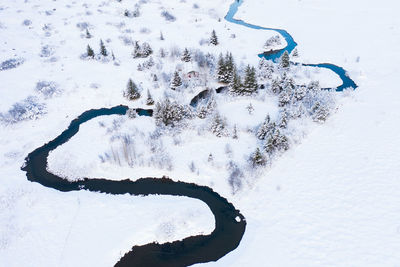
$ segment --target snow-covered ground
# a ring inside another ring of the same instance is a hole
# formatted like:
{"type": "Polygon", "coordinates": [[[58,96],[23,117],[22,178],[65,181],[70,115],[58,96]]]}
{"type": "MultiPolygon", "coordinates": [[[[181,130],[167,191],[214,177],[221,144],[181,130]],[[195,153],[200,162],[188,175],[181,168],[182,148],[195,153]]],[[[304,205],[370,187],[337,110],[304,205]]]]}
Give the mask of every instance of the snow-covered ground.
{"type": "MultiPolygon", "coordinates": [[[[225,22],[223,18],[231,1],[199,1],[199,9],[193,8],[194,1],[162,3],[178,20],[168,23],[161,15],[160,3],[152,2],[142,5],[141,16],[137,18],[122,17],[125,8],[133,9],[134,3],[112,1],[108,2],[72,3],[70,8],[53,1],[30,2],[14,1],[0,4],[0,62],[16,57],[23,57],[26,62],[14,69],[0,71],[0,112],[6,112],[13,104],[33,95],[46,105],[47,113],[39,119],[0,127],[0,265],[13,266],[110,266],[132,246],[157,240],[161,242],[176,240],[195,234],[211,232],[214,224],[212,215],[203,202],[184,198],[114,196],[85,192],[61,193],[27,181],[24,172],[19,170],[27,153],[58,135],[78,115],[84,110],[121,104],[133,105],[121,96],[128,78],[133,76],[145,89],[150,79],[146,73],[137,72],[130,55],[134,47],[123,45],[120,36],[149,41],[156,52],[161,45],[168,49],[176,43],[181,47],[200,47],[211,51],[216,47],[200,46],[199,40],[208,38],[212,29],[216,30],[221,43],[216,52],[230,50],[239,61],[254,64],[265,40],[277,33],[260,32],[225,22]],[[100,37],[104,40],[108,49],[113,50],[121,65],[79,60],[88,43],[97,51],[100,37]],[[61,94],[50,97],[34,90],[38,81],[56,82],[61,94]],[[86,40],[76,24],[88,21],[93,38],[86,40]],[[48,45],[53,51],[50,56],[41,57],[42,47],[48,45]],[[165,38],[164,44],[157,40],[161,30],[165,38]],[[32,20],[32,25],[23,25],[26,19],[32,20]]],[[[299,45],[300,62],[311,63],[328,62],[344,67],[359,86],[354,94],[341,97],[339,110],[323,125],[307,125],[307,137],[272,164],[267,173],[244,191],[232,196],[225,181],[218,180],[210,167],[208,174],[198,176],[184,163],[185,171],[173,170],[167,175],[208,185],[232,201],[246,218],[247,228],[240,247],[217,262],[205,265],[216,266],[395,266],[400,262],[400,181],[400,142],[397,136],[400,120],[397,108],[400,104],[397,80],[400,56],[400,20],[396,14],[398,3],[392,0],[376,2],[354,1],[269,0],[261,1],[246,0],[235,17],[257,25],[287,29],[299,45]]],[[[52,153],[69,154],[69,159],[97,160],[104,148],[95,144],[109,138],[104,131],[95,132],[99,121],[112,122],[111,117],[91,121],[81,127],[81,131],[66,144],[52,153]]],[[[120,179],[137,172],[138,177],[162,175],[166,172],[110,166],[104,169],[90,168],[80,161],[73,169],[77,175],[99,176],[120,179]]],[[[337,75],[326,73],[317,78],[323,87],[338,85],[337,75]]],[[[220,107],[222,113],[243,108],[247,100],[226,103],[235,107],[220,107]]],[[[185,147],[190,151],[209,145],[192,135],[194,147],[185,147]]],[[[243,138],[234,157],[246,154],[247,144],[243,138]]],[[[54,170],[62,169],[62,158],[53,156],[54,170]]],[[[255,108],[274,109],[265,102],[253,102],[255,108]]],[[[231,116],[246,124],[246,112],[231,116]]],[[[132,123],[151,123],[150,118],[136,118],[132,123]]],[[[151,92],[156,99],[163,96],[162,90],[151,92]]],[[[183,151],[176,165],[187,160],[183,151]]],[[[144,106],[144,100],[139,100],[134,106],[144,106]]],[[[309,69],[312,76],[326,72],[315,73],[315,69],[309,69]]],[[[215,153],[227,157],[224,150],[215,153]]]]}

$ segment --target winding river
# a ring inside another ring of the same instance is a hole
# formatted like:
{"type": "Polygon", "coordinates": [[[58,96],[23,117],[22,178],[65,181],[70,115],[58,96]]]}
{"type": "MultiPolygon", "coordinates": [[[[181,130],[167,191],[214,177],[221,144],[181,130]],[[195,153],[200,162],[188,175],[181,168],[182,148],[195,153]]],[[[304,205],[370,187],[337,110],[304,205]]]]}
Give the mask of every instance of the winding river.
{"type": "MultiPolygon", "coordinates": [[[[115,181],[104,178],[86,178],[75,181],[69,181],[52,173],[47,170],[47,159],[50,152],[68,141],[72,137],[79,132],[80,125],[96,117],[111,115],[126,115],[130,107],[120,105],[115,107],[88,110],[72,121],[67,129],[54,139],[29,153],[22,168],[26,173],[28,180],[62,192],[85,190],[116,195],[123,194],[139,195],[143,196],[151,194],[163,195],[184,196],[198,199],[206,203],[215,217],[215,230],[209,235],[202,235],[192,236],[179,241],[161,244],[153,243],[141,246],[135,246],[117,262],[115,266],[144,266],[148,267],[159,266],[169,266],[174,267],[187,266],[198,263],[216,261],[239,246],[246,227],[246,221],[243,215],[229,202],[210,188],[190,183],[177,182],[167,178],[142,178],[135,181],[128,180],[115,181]]],[[[291,36],[284,30],[266,28],[249,24],[232,18],[243,1],[236,1],[230,7],[226,19],[231,22],[255,29],[266,30],[275,30],[282,34],[288,43],[287,47],[267,56],[263,54],[259,55],[274,60],[280,57],[284,50],[291,52],[297,45],[291,36]]],[[[344,84],[336,89],[340,91],[348,87],[356,88],[355,84],[347,75],[345,70],[332,64],[317,64],[308,66],[322,67],[330,69],[339,75],[344,84]]],[[[136,109],[136,113],[140,116],[152,116],[152,110],[136,109]]]]}

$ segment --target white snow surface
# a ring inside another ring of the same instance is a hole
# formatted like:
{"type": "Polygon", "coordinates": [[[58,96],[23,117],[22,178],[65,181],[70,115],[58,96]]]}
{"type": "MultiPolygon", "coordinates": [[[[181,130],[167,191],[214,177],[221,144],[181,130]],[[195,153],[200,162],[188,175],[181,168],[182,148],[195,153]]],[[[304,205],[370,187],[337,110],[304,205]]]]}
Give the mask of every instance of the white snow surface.
{"type": "MultiPolygon", "coordinates": [[[[373,1],[260,0],[243,2],[236,17],[261,26],[285,28],[299,44],[300,62],[310,63],[327,62],[344,67],[359,86],[355,93],[344,92],[338,111],[323,125],[307,125],[307,137],[274,162],[265,174],[236,195],[231,195],[225,181],[218,180],[217,172],[199,177],[189,171],[172,170],[169,176],[208,185],[232,202],[246,218],[247,228],[240,246],[219,261],[202,265],[212,266],[398,266],[400,258],[400,143],[397,135],[400,123],[398,79],[400,56],[400,19],[397,15],[399,4],[393,0],[373,1]]],[[[182,5],[173,0],[166,8],[177,17],[178,28],[160,19],[158,6],[152,2],[144,6],[141,18],[115,18],[115,13],[125,10],[114,1],[105,2],[108,13],[96,14],[100,1],[88,4],[93,15],[87,17],[81,2],[71,3],[72,8],[66,8],[57,2],[45,1],[38,3],[15,1],[0,4],[1,62],[16,55],[27,60],[15,69],[0,72],[1,113],[7,111],[12,104],[34,94],[35,83],[41,80],[57,81],[65,93],[46,101],[48,113],[40,119],[0,127],[0,266],[111,266],[134,245],[155,241],[162,242],[175,240],[201,233],[210,233],[214,226],[213,216],[204,203],[189,198],[161,196],[140,197],[107,195],[82,191],[62,193],[28,181],[20,169],[26,154],[52,139],[68,126],[69,122],[84,110],[129,103],[120,94],[131,74],[145,86],[149,78],[137,72],[129,57],[132,47],[106,45],[113,49],[122,66],[116,69],[111,63],[92,63],[75,58],[83,52],[88,40],[77,37],[76,23],[87,21],[96,28],[90,31],[96,36],[89,41],[96,50],[99,38],[111,38],[115,44],[121,34],[116,27],[104,25],[106,21],[118,24],[122,19],[140,35],[140,40],[156,40],[162,28],[168,47],[179,40],[188,46],[198,46],[199,37],[207,38],[213,28],[221,35],[221,48],[227,48],[240,58],[256,65],[256,56],[266,39],[276,33],[260,32],[217,20],[225,15],[231,1],[199,1],[200,31],[196,38],[191,38],[195,18],[186,13],[194,2],[188,1],[182,5]],[[56,47],[55,63],[39,57],[41,46],[47,44],[56,47]],[[46,22],[53,25],[55,38],[46,38],[41,29],[46,22]],[[146,36],[136,27],[143,24],[152,31],[146,36]],[[53,8],[62,15],[47,16],[43,12],[53,8]],[[24,19],[31,19],[33,30],[21,25],[24,19]],[[229,38],[232,30],[240,40],[233,44],[229,38]],[[155,11],[156,16],[145,16],[155,11]]],[[[95,145],[104,138],[104,132],[93,133],[93,126],[103,117],[82,125],[81,130],[71,141],[52,153],[70,153],[72,159],[88,159],[76,171],[76,175],[100,176],[117,179],[132,175],[137,177],[160,176],[166,173],[132,168],[94,169],[87,167],[104,149],[95,145]],[[85,149],[76,149],[82,146],[77,139],[84,141],[85,149]]],[[[244,136],[233,155],[241,156],[250,146],[244,136]]],[[[63,163],[62,158],[54,157],[50,164],[60,169],[63,163]]],[[[333,74],[328,80],[333,84],[338,82],[333,74]]],[[[193,133],[193,146],[200,142],[193,133]]],[[[240,122],[247,124],[246,118],[239,118],[240,122]]],[[[152,92],[157,99],[162,93],[152,92]]],[[[218,147],[211,143],[202,146],[218,147]]],[[[229,142],[223,138],[219,142],[229,142]]]]}

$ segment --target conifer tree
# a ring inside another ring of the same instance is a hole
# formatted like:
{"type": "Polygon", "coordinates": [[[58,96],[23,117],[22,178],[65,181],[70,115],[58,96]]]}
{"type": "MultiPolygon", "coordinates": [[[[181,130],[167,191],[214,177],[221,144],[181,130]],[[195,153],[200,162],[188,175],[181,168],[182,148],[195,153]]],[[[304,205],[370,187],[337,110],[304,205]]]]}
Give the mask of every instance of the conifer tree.
{"type": "Polygon", "coordinates": [[[173,81],[172,79],[171,85],[171,89],[174,90],[182,85],[182,79],[180,77],[178,72],[176,70],[174,73],[173,81]]]}
{"type": "Polygon", "coordinates": [[[288,88],[284,88],[280,94],[279,93],[278,99],[279,103],[279,107],[283,107],[288,104],[290,103],[291,97],[291,93],[290,95],[289,90],[288,88]]]}
{"type": "Polygon", "coordinates": [[[87,28],[86,29],[86,38],[89,39],[92,37],[92,36],[87,28]]]}
{"type": "Polygon", "coordinates": [[[191,56],[189,50],[186,48],[185,48],[181,58],[182,61],[186,62],[190,62],[191,60],[191,56]]]}
{"type": "Polygon", "coordinates": [[[253,167],[262,166],[264,166],[266,164],[266,160],[264,156],[262,154],[259,148],[257,148],[255,152],[251,155],[250,160],[252,164],[253,167]]]}
{"type": "Polygon", "coordinates": [[[274,66],[263,57],[262,57],[259,62],[258,67],[258,76],[263,79],[272,79],[272,75],[274,72],[274,66]]]}
{"type": "Polygon", "coordinates": [[[147,96],[146,105],[153,105],[154,103],[154,101],[148,89],[147,91],[147,96]]]}
{"type": "Polygon", "coordinates": [[[275,94],[280,94],[281,90],[282,92],[281,80],[278,79],[280,78],[277,78],[273,80],[271,86],[271,91],[275,94]]]}
{"type": "Polygon", "coordinates": [[[213,30],[211,34],[210,41],[211,44],[216,46],[217,45],[219,44],[217,36],[215,30],[213,30]]]}
{"type": "Polygon", "coordinates": [[[230,52],[225,55],[225,65],[224,82],[227,83],[231,83],[233,79],[236,69],[232,54],[230,52]]]}
{"type": "Polygon", "coordinates": [[[146,42],[145,41],[142,45],[141,52],[141,56],[145,58],[146,57],[147,57],[153,53],[153,51],[149,44],[146,42]]]}
{"type": "Polygon", "coordinates": [[[232,138],[234,139],[238,139],[237,127],[235,123],[233,130],[232,138]]]}
{"type": "Polygon", "coordinates": [[[259,128],[256,134],[257,138],[261,140],[267,139],[266,138],[273,130],[276,127],[274,122],[271,122],[270,116],[268,115],[267,114],[266,118],[263,123],[259,128]]]}
{"type": "Polygon", "coordinates": [[[317,102],[313,105],[312,110],[312,117],[315,122],[321,123],[325,122],[329,115],[329,109],[321,104],[320,102],[317,102]]]}
{"type": "Polygon", "coordinates": [[[299,56],[297,48],[295,48],[292,53],[293,58],[294,57],[298,57],[299,56]]]}
{"type": "Polygon", "coordinates": [[[219,113],[216,113],[212,121],[210,129],[212,133],[214,133],[217,137],[221,137],[225,135],[226,135],[226,122],[224,118],[219,115],[219,113]]]}
{"type": "Polygon", "coordinates": [[[280,113],[278,124],[279,127],[283,129],[287,128],[288,120],[288,115],[286,110],[282,110],[280,113]]]}
{"type": "Polygon", "coordinates": [[[162,32],[160,30],[160,40],[165,40],[162,32]]]}
{"type": "Polygon", "coordinates": [[[93,50],[88,44],[87,46],[87,57],[94,58],[95,55],[93,50]]]}
{"type": "Polygon", "coordinates": [[[141,48],[138,42],[139,41],[135,41],[134,49],[133,53],[133,57],[136,58],[142,57],[141,56],[141,48]]]}
{"type": "Polygon", "coordinates": [[[290,66],[290,58],[288,53],[285,49],[285,51],[282,55],[280,59],[280,67],[283,68],[289,68],[290,66]]]}
{"type": "Polygon", "coordinates": [[[243,88],[244,94],[249,95],[250,95],[256,92],[258,88],[258,84],[257,84],[255,68],[248,65],[245,70],[245,76],[243,84],[243,88]]]}
{"type": "Polygon", "coordinates": [[[246,108],[250,116],[252,113],[253,113],[254,109],[253,105],[250,103],[246,108]]]}
{"type": "Polygon", "coordinates": [[[106,48],[102,40],[100,40],[100,54],[105,57],[107,57],[108,53],[106,48]]]}
{"type": "Polygon", "coordinates": [[[268,136],[266,140],[266,142],[264,146],[265,151],[269,154],[271,154],[278,150],[282,150],[284,151],[289,149],[289,144],[288,140],[286,136],[280,133],[279,129],[274,129],[268,136]]]}
{"type": "Polygon", "coordinates": [[[217,78],[219,82],[225,82],[225,78],[226,68],[225,61],[222,54],[220,54],[219,57],[217,65],[217,78]]]}
{"type": "Polygon", "coordinates": [[[124,96],[130,100],[136,100],[136,99],[140,98],[140,94],[137,85],[131,80],[133,79],[129,79],[127,86],[127,88],[124,94],[124,96]]]}
{"type": "Polygon", "coordinates": [[[165,58],[167,54],[166,55],[165,49],[161,48],[160,47],[159,54],[161,58],[165,58]]]}
{"type": "Polygon", "coordinates": [[[241,79],[241,78],[235,70],[232,82],[230,88],[229,88],[231,93],[234,95],[241,95],[243,92],[243,85],[241,79]]]}

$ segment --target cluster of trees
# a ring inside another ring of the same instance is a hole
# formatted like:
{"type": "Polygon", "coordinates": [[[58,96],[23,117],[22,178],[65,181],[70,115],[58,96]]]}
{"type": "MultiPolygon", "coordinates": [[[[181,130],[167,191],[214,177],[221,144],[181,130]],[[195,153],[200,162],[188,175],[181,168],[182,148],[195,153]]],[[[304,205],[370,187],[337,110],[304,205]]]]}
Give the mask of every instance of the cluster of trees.
{"type": "Polygon", "coordinates": [[[224,83],[228,84],[232,83],[234,77],[236,72],[236,68],[232,54],[233,53],[227,52],[225,56],[221,55],[220,53],[217,65],[217,77],[218,81],[224,83]]]}
{"type": "Polygon", "coordinates": [[[191,113],[189,107],[185,105],[182,105],[174,101],[171,101],[167,98],[157,103],[154,110],[153,116],[155,120],[157,125],[162,126],[169,126],[173,127],[186,118],[191,118],[191,113]]]}
{"type": "MultiPolygon", "coordinates": [[[[110,54],[109,53],[104,44],[103,40],[100,40],[100,55],[104,56],[102,57],[106,57],[110,54]]],[[[86,53],[86,57],[90,58],[94,58],[95,57],[95,53],[93,49],[89,46],[91,45],[87,45],[86,53]]],[[[87,32],[88,34],[88,31],[87,32]]]]}
{"type": "Polygon", "coordinates": [[[148,59],[149,60],[144,61],[141,65],[141,63],[138,64],[137,69],[137,70],[142,71],[145,69],[149,69],[155,65],[155,63],[151,55],[148,59]]]}
{"type": "Polygon", "coordinates": [[[256,72],[255,68],[249,65],[245,68],[245,73],[243,81],[239,74],[236,71],[234,74],[233,80],[230,86],[230,92],[235,95],[251,95],[258,91],[258,85],[256,76],[256,72]]]}
{"type": "Polygon", "coordinates": [[[277,36],[274,36],[270,38],[266,41],[264,45],[264,49],[267,51],[271,50],[277,46],[282,44],[281,41],[281,39],[279,35],[275,35],[277,36]]]}
{"type": "Polygon", "coordinates": [[[283,108],[292,108],[297,107],[298,111],[297,114],[292,114],[296,117],[299,117],[306,113],[312,117],[315,122],[324,122],[330,114],[329,104],[324,98],[328,92],[324,92],[321,88],[318,82],[311,82],[307,85],[299,85],[295,84],[294,79],[285,72],[279,77],[272,81],[271,89],[272,93],[278,96],[278,105],[283,108]]]}
{"type": "Polygon", "coordinates": [[[262,124],[258,129],[256,133],[257,138],[263,142],[263,146],[262,150],[256,147],[256,151],[250,155],[250,161],[253,166],[265,165],[267,161],[267,155],[269,157],[277,151],[285,151],[289,149],[289,142],[287,137],[282,133],[282,129],[286,128],[287,124],[287,116],[284,112],[280,117],[280,121],[277,123],[272,121],[268,114],[266,118],[262,124]]]}
{"type": "Polygon", "coordinates": [[[153,53],[153,51],[150,45],[146,42],[144,42],[141,46],[138,41],[136,41],[134,46],[134,50],[132,54],[133,57],[136,58],[145,58],[147,57],[153,53]]]}
{"type": "Polygon", "coordinates": [[[224,83],[229,84],[230,92],[235,95],[251,95],[257,91],[258,87],[257,79],[256,74],[256,69],[249,65],[246,67],[245,72],[243,79],[238,72],[233,58],[232,53],[229,52],[224,56],[220,54],[217,65],[217,77],[218,81],[224,83]]]}
{"type": "Polygon", "coordinates": [[[124,16],[131,18],[134,17],[139,17],[140,15],[140,10],[138,5],[136,5],[134,10],[132,11],[131,11],[127,9],[124,12],[124,16]]]}

